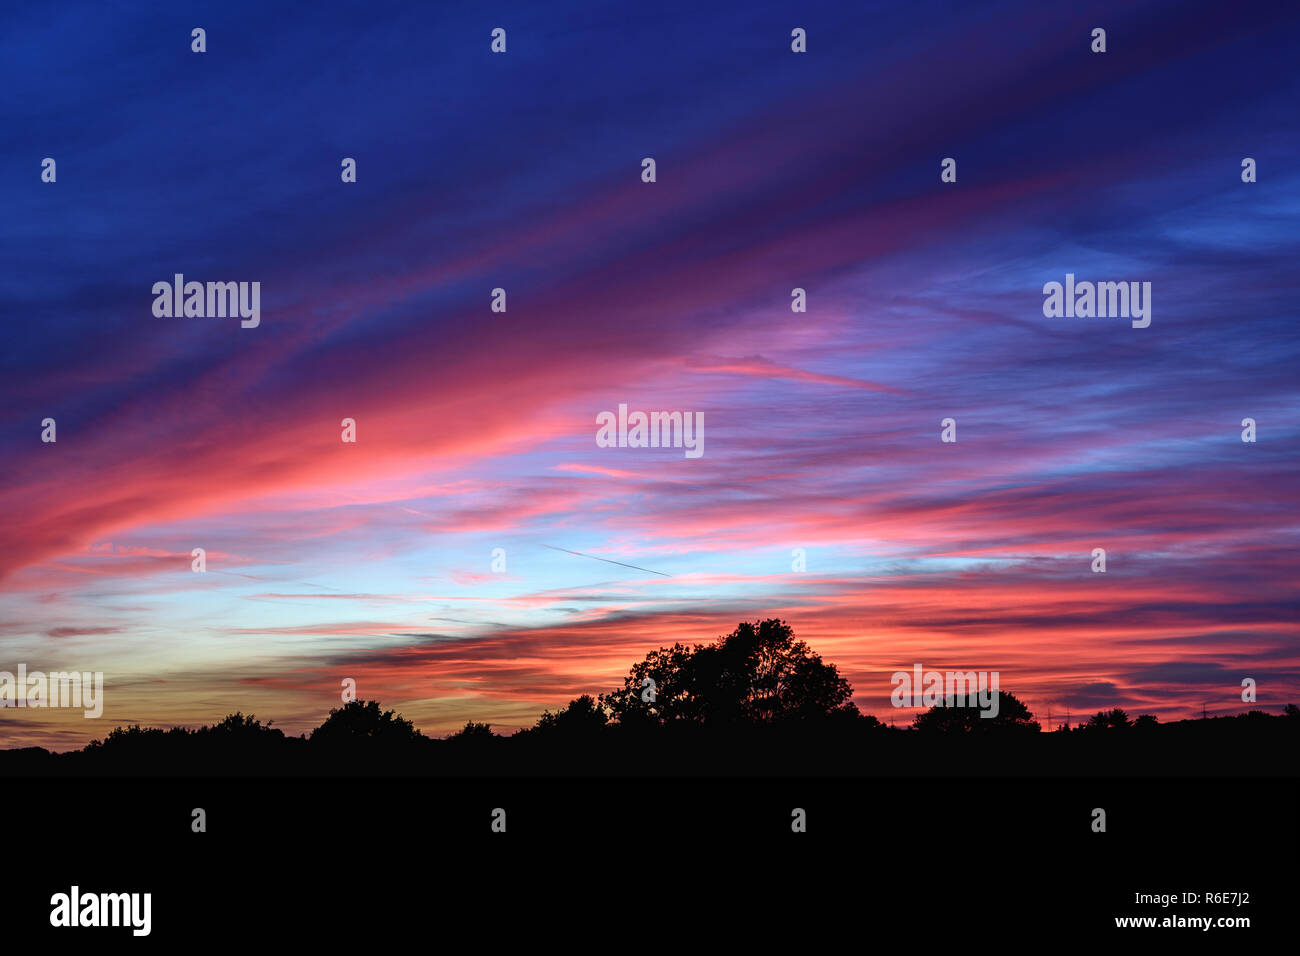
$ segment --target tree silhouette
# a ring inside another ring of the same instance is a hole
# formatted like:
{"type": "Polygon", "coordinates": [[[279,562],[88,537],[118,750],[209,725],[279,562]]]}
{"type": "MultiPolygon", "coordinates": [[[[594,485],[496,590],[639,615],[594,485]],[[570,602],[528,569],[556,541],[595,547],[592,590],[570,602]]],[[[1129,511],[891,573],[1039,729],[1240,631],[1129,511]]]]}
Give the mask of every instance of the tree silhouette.
{"type": "Polygon", "coordinates": [[[253,715],[243,715],[241,711],[228,715],[218,723],[210,727],[204,726],[194,733],[209,735],[214,738],[235,741],[249,740],[268,735],[275,737],[282,737],[284,732],[272,728],[273,721],[263,724],[253,715]]]}
{"type": "Polygon", "coordinates": [[[758,724],[829,717],[833,715],[860,716],[851,701],[852,688],[834,666],[826,663],[802,641],[795,640],[791,626],[777,618],[756,622],[743,622],[730,634],[713,643],[689,648],[681,643],[654,651],[633,666],[621,689],[602,696],[599,702],[619,724],[632,725],[683,721],[711,725],[758,724]],[[649,700],[647,677],[653,682],[653,700],[649,700]]]}
{"type": "Polygon", "coordinates": [[[156,747],[167,741],[189,736],[190,732],[187,728],[174,728],[167,730],[160,728],[142,728],[138,723],[124,728],[120,726],[116,727],[102,740],[92,740],[86,747],[87,752],[105,749],[121,750],[127,748],[138,749],[148,747],[156,747]]]}
{"type": "Polygon", "coordinates": [[[928,733],[965,733],[994,731],[1007,732],[1038,732],[1041,728],[1025,704],[1009,692],[998,690],[996,716],[985,717],[977,702],[961,706],[934,706],[914,718],[913,725],[916,730],[928,733]]]}
{"type": "Polygon", "coordinates": [[[490,723],[477,723],[469,720],[462,729],[454,734],[450,735],[448,739],[455,740],[486,740],[494,738],[498,735],[493,734],[490,723]]]}
{"type": "Polygon", "coordinates": [[[370,739],[385,743],[403,743],[424,738],[414,727],[412,723],[391,711],[381,711],[378,701],[366,701],[356,700],[345,704],[342,708],[332,709],[324,722],[312,732],[310,739],[313,744],[323,743],[330,744],[363,739],[370,739]]]}
{"type": "Polygon", "coordinates": [[[1109,712],[1101,711],[1093,715],[1085,725],[1085,729],[1092,730],[1121,729],[1127,729],[1133,726],[1131,721],[1125,711],[1120,708],[1115,708],[1109,712]]]}
{"type": "Polygon", "coordinates": [[[589,695],[584,694],[572,700],[566,707],[555,713],[544,712],[533,730],[540,734],[552,734],[557,733],[587,735],[600,732],[607,726],[608,716],[600,703],[589,695]]]}

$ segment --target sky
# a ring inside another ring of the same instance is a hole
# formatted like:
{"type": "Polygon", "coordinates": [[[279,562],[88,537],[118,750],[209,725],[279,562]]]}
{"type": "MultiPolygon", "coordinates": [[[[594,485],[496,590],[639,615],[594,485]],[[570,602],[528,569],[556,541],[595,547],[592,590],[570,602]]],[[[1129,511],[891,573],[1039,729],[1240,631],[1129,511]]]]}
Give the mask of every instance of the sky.
{"type": "Polygon", "coordinates": [[[198,726],[242,710],[296,735],[340,705],[343,680],[437,736],[475,719],[508,733],[580,694],[610,690],[651,649],[716,640],[742,621],[779,616],[852,683],[861,710],[906,724],[889,700],[894,670],[990,670],[1045,723],[1117,706],[1167,719],[1300,704],[1298,336],[1300,6],[1252,2],[980,3],[368,3],[6,6],[0,14],[0,195],[0,669],[103,671],[103,716],[53,709],[0,710],[0,746],[78,747],[119,725],[198,726]],[[702,413],[705,451],[598,446],[597,415],[619,408],[702,413]],[[154,315],[152,286],[179,273],[195,281],[260,281],[262,319],[154,315]],[[1043,285],[1077,280],[1151,282],[1151,320],[1044,316],[1043,285]],[[206,53],[191,52],[192,28],[206,29],[206,53]],[[1256,681],[1258,703],[1241,702],[1242,679],[1256,681]],[[807,53],[791,51],[792,29],[806,29],[807,53]],[[1257,182],[1242,182],[1242,158],[1256,160],[1257,182]]]}

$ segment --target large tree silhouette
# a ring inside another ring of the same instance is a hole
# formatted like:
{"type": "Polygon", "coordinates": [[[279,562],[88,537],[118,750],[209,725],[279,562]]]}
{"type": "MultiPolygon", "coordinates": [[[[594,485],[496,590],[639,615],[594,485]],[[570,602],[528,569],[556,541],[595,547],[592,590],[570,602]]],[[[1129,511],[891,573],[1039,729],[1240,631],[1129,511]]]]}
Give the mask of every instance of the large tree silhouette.
{"type": "Polygon", "coordinates": [[[332,709],[324,722],[312,732],[310,739],[313,744],[333,744],[368,739],[383,743],[403,743],[423,738],[421,733],[413,727],[412,723],[391,711],[382,711],[377,701],[366,701],[356,700],[345,704],[342,708],[332,709]]]}
{"type": "Polygon", "coordinates": [[[620,725],[683,721],[711,725],[757,724],[825,718],[835,715],[859,716],[851,700],[852,688],[832,664],[827,664],[802,641],[794,639],[792,627],[777,618],[742,624],[730,634],[711,644],[688,647],[679,643],[653,652],[633,666],[621,689],[601,697],[600,702],[620,725]]]}
{"type": "Polygon", "coordinates": [[[1038,732],[1041,728],[1025,704],[1009,692],[998,691],[998,703],[996,717],[984,717],[978,704],[967,706],[936,706],[914,717],[913,725],[918,731],[944,733],[965,733],[995,731],[1038,732]]]}

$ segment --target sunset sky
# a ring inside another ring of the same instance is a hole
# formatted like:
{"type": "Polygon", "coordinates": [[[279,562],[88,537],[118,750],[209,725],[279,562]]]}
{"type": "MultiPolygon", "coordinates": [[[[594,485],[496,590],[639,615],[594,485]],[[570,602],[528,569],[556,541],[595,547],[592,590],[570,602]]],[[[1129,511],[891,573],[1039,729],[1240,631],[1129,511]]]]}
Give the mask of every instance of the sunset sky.
{"type": "Polygon", "coordinates": [[[869,3],[215,3],[131,13],[105,4],[10,5],[0,14],[3,232],[0,242],[0,669],[104,671],[103,718],[56,710],[0,710],[0,746],[77,747],[120,724],[201,725],[240,709],[298,734],[339,704],[342,679],[436,735],[481,720],[506,733],[581,694],[613,689],[634,662],[661,645],[713,641],[741,621],[780,616],[852,682],[858,706],[888,722],[893,670],[991,670],[1045,722],[1116,706],[1169,719],[1300,703],[1299,230],[1300,7],[1293,3],[869,3]],[[1042,286],[1065,278],[1152,282],[1151,327],[1116,318],[1044,318],[1042,286]],[[153,316],[151,287],[179,272],[188,280],[261,282],[261,320],[153,316]],[[596,415],[629,409],[704,412],[704,451],[596,447],[596,415]],[[207,29],[207,53],[190,52],[191,28],[207,29]],[[489,51],[492,28],[507,29],[507,53],[489,51]],[[1092,28],[1107,29],[1107,53],[1089,51],[1092,28]],[[790,51],[792,28],[807,29],[808,53],[790,51]],[[358,182],[340,182],[342,158],[356,158],[358,182]],[[944,157],[957,159],[957,183],[939,182],[944,157]],[[1258,704],[1240,702],[1244,677],[1258,682],[1258,704]],[[1242,158],[1257,160],[1258,183],[1241,182],[1242,158]],[[807,289],[807,313],[791,312],[792,288],[807,289]],[[42,158],[57,160],[57,183],[40,181],[42,158]],[[494,287],[507,289],[508,312],[490,311],[494,287]],[[945,417],[957,420],[957,443],[939,441],[945,417]],[[657,182],[641,182],[642,158],[657,160],[657,182]],[[195,547],[207,550],[207,574],[190,571],[195,547]],[[57,443],[40,441],[44,418],[57,420],[57,443]],[[340,420],[351,417],[359,440],[342,443],[340,420]],[[1240,440],[1245,417],[1257,421],[1258,442],[1240,440]]]}

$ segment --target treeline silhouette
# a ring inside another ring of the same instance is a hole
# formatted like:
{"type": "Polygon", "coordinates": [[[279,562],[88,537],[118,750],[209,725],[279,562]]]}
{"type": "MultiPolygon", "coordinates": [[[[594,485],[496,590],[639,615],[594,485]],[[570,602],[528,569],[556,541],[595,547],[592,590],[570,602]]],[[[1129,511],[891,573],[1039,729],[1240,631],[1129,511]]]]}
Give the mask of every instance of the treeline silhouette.
{"type": "Polygon", "coordinates": [[[0,752],[0,774],[11,776],[341,776],[364,775],[421,776],[855,776],[1056,775],[1297,776],[1300,710],[1290,703],[1282,717],[1255,710],[1235,716],[1161,723],[1151,714],[1132,718],[1120,708],[1099,712],[1077,727],[1060,726],[1048,734],[1015,694],[1000,690],[996,718],[982,717],[975,706],[937,706],[918,714],[904,729],[891,727],[853,705],[851,685],[779,619],[742,624],[712,644],[659,648],[633,666],[619,689],[598,696],[580,695],[558,711],[544,713],[534,726],[505,737],[474,721],[447,738],[431,738],[376,701],[356,700],[336,709],[312,732],[293,737],[251,715],[231,714],[217,724],[196,729],[120,727],[81,750],[58,754],[34,747],[0,752]]]}

